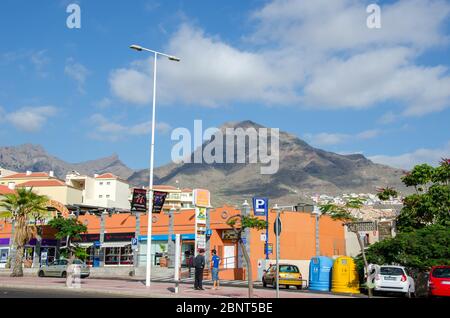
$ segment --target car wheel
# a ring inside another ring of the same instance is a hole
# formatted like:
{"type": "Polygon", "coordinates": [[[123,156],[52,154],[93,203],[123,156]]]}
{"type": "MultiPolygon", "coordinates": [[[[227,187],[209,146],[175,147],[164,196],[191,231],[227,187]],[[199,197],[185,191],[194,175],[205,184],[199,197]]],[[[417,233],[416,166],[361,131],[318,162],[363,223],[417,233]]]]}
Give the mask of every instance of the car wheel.
{"type": "Polygon", "coordinates": [[[302,285],[298,285],[297,287],[296,285],[297,290],[302,290],[302,285]]]}
{"type": "Polygon", "coordinates": [[[412,298],[412,293],[410,289],[408,289],[408,293],[407,291],[405,295],[407,298],[412,298]]]}
{"type": "Polygon", "coordinates": [[[67,273],[65,271],[63,272],[62,272],[61,276],[62,278],[66,278],[67,277],[67,273]]]}
{"type": "Polygon", "coordinates": [[[287,289],[290,289],[290,286],[289,285],[285,285],[286,290],[287,289]]]}
{"type": "Polygon", "coordinates": [[[267,284],[264,278],[262,280],[263,287],[266,288],[267,286],[267,284]]]}
{"type": "Polygon", "coordinates": [[[44,277],[45,276],[44,271],[40,270],[38,273],[38,277],[44,277]]]}

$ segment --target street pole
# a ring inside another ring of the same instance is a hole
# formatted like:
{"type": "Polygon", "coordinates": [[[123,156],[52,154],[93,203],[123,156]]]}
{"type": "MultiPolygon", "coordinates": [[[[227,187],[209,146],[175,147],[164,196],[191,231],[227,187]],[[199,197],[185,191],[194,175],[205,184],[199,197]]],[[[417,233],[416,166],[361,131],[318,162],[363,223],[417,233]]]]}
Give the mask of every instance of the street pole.
{"type": "Polygon", "coordinates": [[[151,283],[151,255],[152,233],[152,221],[153,199],[153,181],[154,159],[155,132],[156,120],[156,85],[157,63],[157,59],[158,55],[166,56],[169,60],[178,62],[181,60],[174,56],[169,55],[142,47],[138,45],[131,45],[130,48],[139,51],[146,51],[154,54],[153,84],[153,95],[152,118],[151,143],[150,159],[149,178],[149,204],[148,215],[147,238],[147,246],[146,269],[146,287],[150,287],[151,283]]]}
{"type": "Polygon", "coordinates": [[[180,234],[176,234],[175,245],[175,278],[174,276],[175,284],[175,293],[178,293],[179,291],[179,280],[180,268],[181,248],[181,238],[180,240],[181,235],[180,234]]]}
{"type": "Polygon", "coordinates": [[[154,53],[154,63],[153,86],[153,97],[152,118],[151,147],[150,160],[149,183],[149,208],[148,212],[147,243],[147,248],[146,271],[146,286],[149,287],[151,286],[151,270],[152,266],[151,261],[152,230],[152,221],[153,199],[153,180],[154,158],[155,129],[156,103],[156,83],[157,61],[157,53],[154,53]]]}
{"type": "Polygon", "coordinates": [[[316,206],[314,206],[315,222],[315,232],[316,250],[316,256],[320,256],[320,222],[320,211],[318,207],[316,206]]]}
{"type": "Polygon", "coordinates": [[[275,229],[276,231],[276,298],[279,298],[279,266],[280,252],[279,227],[280,213],[280,209],[276,204],[274,208],[276,211],[275,229]]]}

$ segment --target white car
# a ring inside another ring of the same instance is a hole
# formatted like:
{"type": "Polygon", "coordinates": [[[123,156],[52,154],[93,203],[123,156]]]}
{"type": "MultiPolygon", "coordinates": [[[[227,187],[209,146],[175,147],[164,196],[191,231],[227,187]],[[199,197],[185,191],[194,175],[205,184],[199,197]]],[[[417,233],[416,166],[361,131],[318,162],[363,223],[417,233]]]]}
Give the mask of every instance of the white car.
{"type": "Polygon", "coordinates": [[[375,285],[374,292],[385,292],[402,293],[410,298],[415,295],[415,284],[413,278],[408,275],[404,267],[400,266],[384,265],[380,267],[380,272],[376,275],[375,280],[375,285]]]}
{"type": "MultiPolygon", "coordinates": [[[[49,276],[66,278],[67,274],[68,260],[64,259],[59,259],[61,260],[56,260],[52,263],[47,266],[45,265],[41,266],[38,272],[38,277],[44,277],[49,276]]],[[[80,260],[75,259],[73,262],[74,265],[80,265],[80,277],[85,278],[89,277],[90,273],[90,268],[85,263],[80,260]]]]}

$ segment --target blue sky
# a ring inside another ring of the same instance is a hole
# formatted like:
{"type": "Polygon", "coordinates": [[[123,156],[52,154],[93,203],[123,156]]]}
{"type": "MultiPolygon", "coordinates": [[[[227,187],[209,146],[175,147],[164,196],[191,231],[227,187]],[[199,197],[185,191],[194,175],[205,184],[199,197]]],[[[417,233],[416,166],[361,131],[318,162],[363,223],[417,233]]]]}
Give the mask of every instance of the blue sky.
{"type": "Polygon", "coordinates": [[[362,153],[375,161],[405,168],[419,162],[436,163],[441,157],[450,155],[450,2],[429,0],[380,1],[382,29],[367,29],[367,5],[375,1],[337,0],[332,2],[291,0],[206,1],[138,0],[132,1],[47,1],[3,0],[0,8],[0,147],[28,143],[41,144],[52,154],[70,162],[90,160],[116,153],[131,168],[146,168],[148,161],[152,61],[149,56],[127,49],[134,43],[179,56],[181,63],[160,60],[158,71],[158,95],[156,150],[156,166],[169,162],[171,149],[175,142],[170,139],[171,130],[178,127],[193,129],[194,119],[202,119],[204,127],[218,126],[228,121],[252,120],[263,125],[290,132],[319,148],[342,153],[362,153]],[[81,29],[68,29],[66,6],[76,2],[81,7],[81,29]]]}

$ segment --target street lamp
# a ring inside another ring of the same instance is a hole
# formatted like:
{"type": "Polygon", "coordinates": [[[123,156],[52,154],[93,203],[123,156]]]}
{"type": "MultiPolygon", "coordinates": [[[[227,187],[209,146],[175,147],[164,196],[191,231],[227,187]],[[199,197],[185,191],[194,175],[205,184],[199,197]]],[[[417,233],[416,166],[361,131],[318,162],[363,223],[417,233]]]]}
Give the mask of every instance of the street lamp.
{"type": "Polygon", "coordinates": [[[279,239],[280,233],[280,225],[279,227],[280,221],[280,213],[281,209],[276,203],[273,209],[276,213],[275,227],[276,237],[276,298],[279,298],[279,269],[280,249],[280,237],[279,239]]]}
{"type": "Polygon", "coordinates": [[[139,51],[145,51],[150,52],[154,54],[154,63],[153,86],[153,98],[152,119],[151,146],[149,178],[149,200],[148,221],[147,244],[146,271],[146,286],[150,288],[151,280],[151,245],[152,241],[151,237],[152,233],[152,227],[153,193],[153,181],[154,159],[155,128],[156,122],[156,85],[157,63],[157,59],[158,55],[164,56],[168,58],[169,60],[179,62],[180,60],[179,58],[152,50],[143,47],[138,45],[131,45],[130,48],[139,51]]]}

